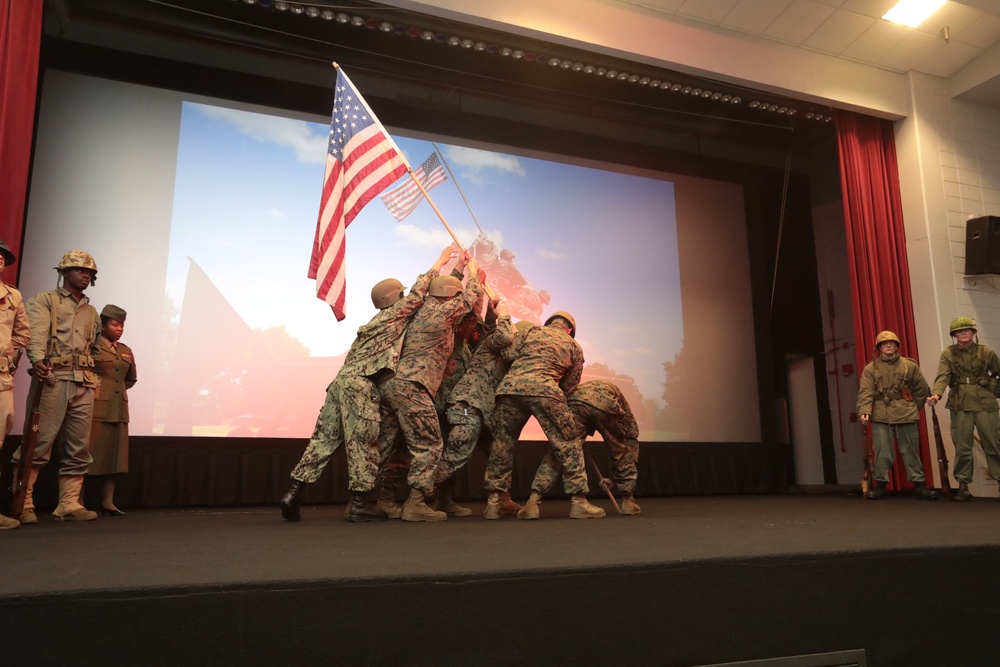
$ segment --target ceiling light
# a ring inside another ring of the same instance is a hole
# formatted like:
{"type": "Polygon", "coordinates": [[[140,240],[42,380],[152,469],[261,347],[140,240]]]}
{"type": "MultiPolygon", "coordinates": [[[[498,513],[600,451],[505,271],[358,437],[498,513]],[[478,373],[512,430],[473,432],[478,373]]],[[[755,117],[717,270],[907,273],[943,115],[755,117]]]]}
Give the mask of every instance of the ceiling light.
{"type": "Polygon", "coordinates": [[[882,17],[886,20],[913,28],[918,26],[939,8],[945,4],[947,0],[901,0],[882,17]]]}

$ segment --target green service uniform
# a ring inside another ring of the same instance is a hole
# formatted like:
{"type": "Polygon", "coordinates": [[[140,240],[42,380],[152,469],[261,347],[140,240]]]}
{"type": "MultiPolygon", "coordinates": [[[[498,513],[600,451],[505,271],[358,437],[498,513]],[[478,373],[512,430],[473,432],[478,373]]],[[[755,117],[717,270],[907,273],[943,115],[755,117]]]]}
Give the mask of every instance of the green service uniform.
{"type": "Polygon", "coordinates": [[[89,446],[93,460],[87,473],[92,476],[128,473],[128,433],[129,413],[127,391],[138,381],[133,349],[120,342],[112,342],[102,335],[99,340],[99,348],[95,360],[95,370],[101,381],[95,397],[89,446]]]}
{"type": "Polygon", "coordinates": [[[978,343],[972,343],[963,349],[957,343],[947,347],[942,353],[932,393],[941,397],[948,387],[947,407],[951,412],[951,434],[955,447],[955,456],[953,473],[956,480],[967,484],[973,481],[973,429],[978,433],[991,477],[1000,480],[1000,442],[997,431],[1000,426],[999,407],[995,394],[997,379],[1000,375],[1000,362],[996,353],[986,346],[978,343]]]}
{"type": "Polygon", "coordinates": [[[893,464],[895,450],[893,439],[897,444],[907,472],[908,479],[918,486],[925,482],[925,472],[919,454],[919,414],[930,394],[930,389],[916,362],[897,353],[890,357],[880,356],[866,365],[861,375],[857,406],[857,414],[870,416],[875,459],[874,464],[874,479],[888,483],[890,470],[893,464]]]}

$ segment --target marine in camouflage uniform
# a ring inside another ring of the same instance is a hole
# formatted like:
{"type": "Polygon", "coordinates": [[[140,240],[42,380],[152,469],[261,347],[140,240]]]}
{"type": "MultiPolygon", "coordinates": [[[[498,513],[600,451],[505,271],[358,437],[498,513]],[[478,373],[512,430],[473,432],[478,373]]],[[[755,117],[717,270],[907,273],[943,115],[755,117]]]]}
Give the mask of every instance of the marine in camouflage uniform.
{"type": "Polygon", "coordinates": [[[433,281],[423,304],[407,328],[399,361],[394,377],[378,381],[378,390],[391,414],[398,422],[412,459],[408,479],[411,492],[402,510],[402,519],[409,521],[439,521],[446,518],[445,513],[432,511],[426,504],[426,497],[434,493],[433,474],[443,448],[440,423],[433,399],[438,390],[454,346],[454,330],[459,321],[479,305],[483,291],[478,272],[478,262],[465,252],[461,261],[468,264],[469,276],[465,289],[454,276],[443,276],[433,281]]]}
{"type": "Polygon", "coordinates": [[[368,323],[360,328],[337,376],[327,389],[327,395],[306,449],[292,473],[292,486],[279,503],[284,519],[292,521],[299,521],[302,487],[316,481],[338,447],[346,442],[350,497],[347,518],[352,521],[384,520],[385,515],[369,505],[365,495],[374,488],[378,467],[379,395],[375,384],[378,379],[392,374],[400,358],[404,330],[414,313],[421,307],[432,279],[436,277],[441,267],[455,255],[456,249],[448,246],[428,272],[419,276],[408,295],[402,297],[402,285],[391,279],[378,283],[372,291],[373,304],[380,310],[368,323]]]}
{"type": "Polygon", "coordinates": [[[948,387],[947,406],[951,413],[951,435],[955,446],[954,477],[959,483],[959,490],[952,496],[952,500],[966,501],[972,498],[968,485],[973,479],[973,431],[978,433],[990,474],[995,479],[1000,480],[1000,442],[997,437],[1000,426],[999,406],[995,394],[1000,373],[1000,361],[994,351],[975,340],[977,329],[973,319],[959,316],[950,323],[950,333],[957,341],[942,351],[937,374],[928,404],[935,405],[948,387]]]}
{"type": "Polygon", "coordinates": [[[579,385],[584,362],[583,351],[573,338],[576,328],[572,316],[564,312],[557,312],[548,318],[544,326],[528,329],[518,344],[510,369],[497,388],[492,430],[494,438],[484,482],[489,495],[484,518],[499,519],[499,494],[510,489],[515,445],[525,424],[531,416],[535,416],[547,437],[556,460],[563,473],[564,490],[573,496],[570,517],[575,518],[600,518],[605,512],[587,503],[586,495],[589,490],[583,457],[582,444],[575,418],[565,399],[579,385]]]}
{"type": "MultiPolygon", "coordinates": [[[[0,281],[0,427],[2,431],[0,439],[4,446],[0,456],[1,484],[0,493],[4,494],[4,507],[7,507],[13,479],[12,457],[16,448],[14,442],[7,443],[6,437],[13,427],[14,419],[14,372],[21,353],[30,342],[30,329],[21,293],[13,286],[0,281]]],[[[0,273],[17,260],[5,242],[0,239],[0,273]]],[[[21,524],[15,519],[0,514],[0,529],[16,528],[21,524]]]]}
{"type": "Polygon", "coordinates": [[[861,375],[857,406],[857,412],[863,424],[871,423],[875,459],[874,464],[874,487],[867,492],[868,499],[883,499],[886,495],[886,488],[895,453],[894,438],[907,469],[907,477],[915,484],[915,497],[924,500],[933,500],[937,498],[936,492],[926,487],[924,467],[919,455],[919,437],[918,428],[919,414],[930,394],[930,389],[916,362],[899,354],[900,341],[892,331],[883,331],[877,335],[875,342],[875,358],[866,365],[861,375]]]}
{"type": "Polygon", "coordinates": [[[38,432],[21,523],[37,523],[33,500],[33,487],[39,471],[49,462],[54,446],[61,445],[61,464],[59,474],[59,503],[52,515],[59,521],[89,521],[97,518],[96,512],[86,510],[79,501],[83,480],[92,460],[88,449],[95,395],[100,380],[94,371],[94,358],[97,354],[100,329],[99,315],[83,291],[96,281],[97,268],[93,258],[83,250],[73,250],[64,254],[56,268],[63,283],[56,290],[41,292],[30,298],[25,305],[32,336],[31,342],[26,349],[33,375],[28,398],[28,414],[34,398],[40,391],[38,432]]]}

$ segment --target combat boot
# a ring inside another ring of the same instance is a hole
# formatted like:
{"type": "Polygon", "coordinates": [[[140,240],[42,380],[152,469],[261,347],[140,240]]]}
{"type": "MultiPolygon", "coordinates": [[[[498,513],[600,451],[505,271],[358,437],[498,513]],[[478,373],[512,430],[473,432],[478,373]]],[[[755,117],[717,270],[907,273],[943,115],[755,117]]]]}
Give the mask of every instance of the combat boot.
{"type": "Polygon", "coordinates": [[[300,510],[303,489],[306,483],[293,478],[291,487],[284,495],[279,502],[282,516],[286,521],[298,521],[301,519],[300,510]]]}
{"type": "Polygon", "coordinates": [[[8,517],[4,515],[0,515],[0,530],[17,528],[20,526],[20,522],[16,519],[8,517]]]}
{"type": "Polygon", "coordinates": [[[96,512],[88,510],[79,503],[80,494],[83,482],[83,475],[59,475],[59,486],[60,498],[59,503],[53,513],[53,517],[58,521],[94,521],[98,516],[96,512]]]}
{"type": "Polygon", "coordinates": [[[454,478],[449,478],[441,483],[438,487],[434,510],[441,511],[452,517],[464,517],[472,515],[472,510],[457,504],[454,499],[454,478]]]}
{"type": "Polygon", "coordinates": [[[377,508],[386,514],[388,519],[401,519],[402,515],[402,505],[396,501],[394,489],[388,487],[383,484],[380,490],[379,497],[376,504],[377,508]]]}
{"type": "Polygon", "coordinates": [[[530,520],[538,520],[540,517],[540,505],[542,498],[540,493],[536,491],[532,491],[528,499],[522,509],[518,511],[517,516],[519,519],[530,520]]]}
{"type": "Polygon", "coordinates": [[[351,491],[351,495],[347,510],[345,514],[345,519],[350,522],[362,522],[383,521],[389,518],[387,514],[379,509],[376,505],[368,501],[365,492],[351,491]]]}
{"type": "Polygon", "coordinates": [[[627,494],[623,496],[620,506],[622,516],[623,515],[639,515],[641,512],[640,506],[636,502],[632,494],[627,494]]]}
{"type": "Polygon", "coordinates": [[[490,492],[487,502],[486,508],[484,512],[484,519],[491,520],[496,520],[500,519],[501,513],[499,502],[500,496],[500,492],[490,492]]]}
{"type": "Polygon", "coordinates": [[[928,489],[925,485],[924,481],[920,481],[918,482],[914,482],[915,486],[914,491],[914,497],[919,500],[927,500],[932,501],[937,499],[939,497],[935,489],[928,489]]]}
{"type": "Polygon", "coordinates": [[[973,496],[969,490],[967,482],[959,482],[959,488],[952,497],[952,501],[963,502],[967,502],[972,500],[973,496]]]}
{"type": "Polygon", "coordinates": [[[582,519],[601,518],[605,516],[605,511],[601,508],[593,505],[588,502],[585,495],[573,495],[571,502],[570,518],[577,519],[582,519]]]}
{"type": "Polygon", "coordinates": [[[866,493],[865,498],[877,500],[884,499],[887,497],[886,482],[880,480],[876,480],[874,486],[866,493]]]}
{"type": "Polygon", "coordinates": [[[516,516],[523,507],[511,499],[509,492],[500,492],[498,502],[500,516],[516,516]]]}
{"type": "Polygon", "coordinates": [[[448,515],[443,512],[433,510],[427,506],[423,492],[415,488],[411,488],[410,494],[403,506],[401,519],[404,521],[415,522],[437,522],[446,520],[448,515]]]}
{"type": "Polygon", "coordinates": [[[38,519],[36,514],[33,508],[25,509],[19,517],[17,517],[21,525],[32,525],[38,523],[38,519]]]}

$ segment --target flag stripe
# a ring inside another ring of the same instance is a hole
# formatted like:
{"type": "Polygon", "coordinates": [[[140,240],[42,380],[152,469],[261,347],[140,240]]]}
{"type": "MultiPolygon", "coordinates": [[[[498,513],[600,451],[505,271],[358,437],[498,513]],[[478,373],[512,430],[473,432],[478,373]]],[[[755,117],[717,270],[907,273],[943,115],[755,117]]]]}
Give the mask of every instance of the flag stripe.
{"type": "Polygon", "coordinates": [[[407,166],[391,139],[342,70],[338,70],[337,82],[320,207],[307,277],[316,280],[316,296],[331,305],[337,320],[343,320],[346,315],[345,302],[346,229],[366,205],[407,171],[407,166]]]}

